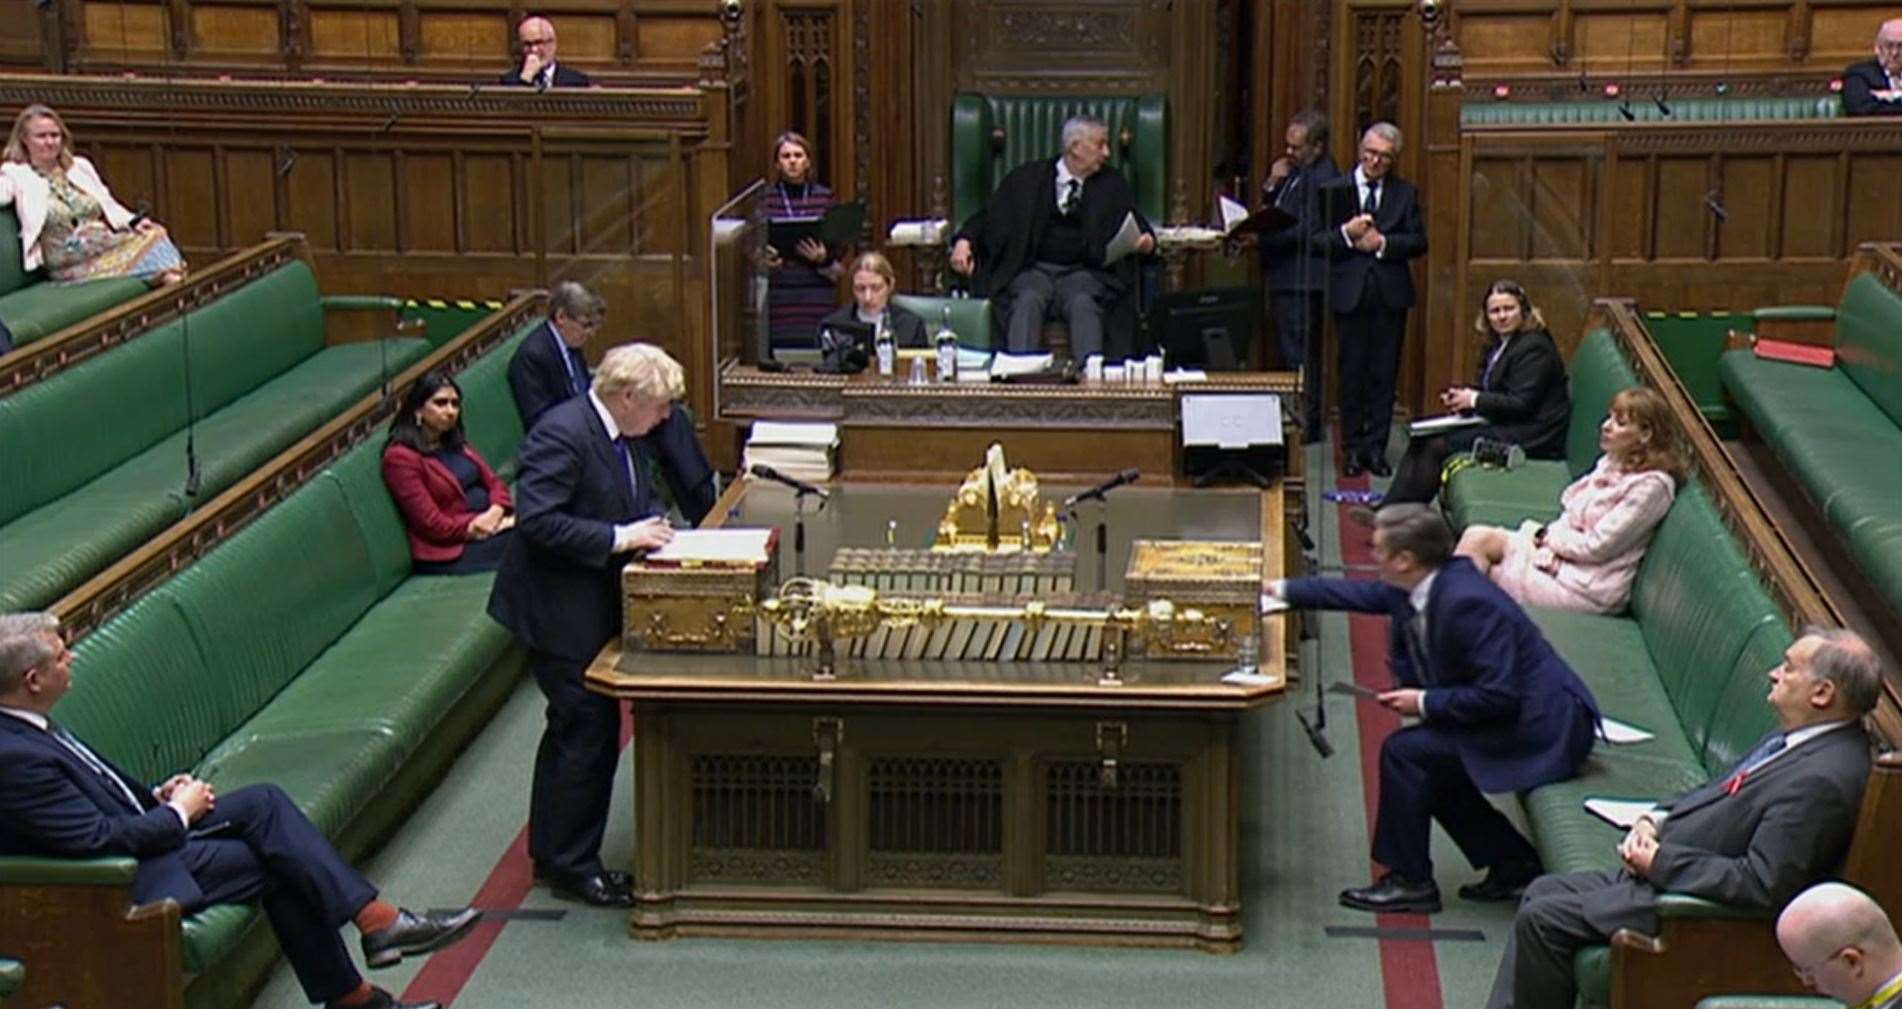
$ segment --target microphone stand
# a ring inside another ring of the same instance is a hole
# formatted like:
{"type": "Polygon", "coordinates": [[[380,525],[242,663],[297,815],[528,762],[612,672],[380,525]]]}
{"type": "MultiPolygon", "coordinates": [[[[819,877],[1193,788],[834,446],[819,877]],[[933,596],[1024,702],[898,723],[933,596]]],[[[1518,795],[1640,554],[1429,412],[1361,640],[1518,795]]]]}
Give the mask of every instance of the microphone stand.
{"type": "MultiPolygon", "coordinates": [[[[794,535],[795,575],[803,578],[806,573],[805,567],[806,545],[806,499],[813,492],[803,488],[793,488],[795,507],[795,528],[794,535]]],[[[823,510],[826,500],[822,497],[818,510],[823,510]]]]}

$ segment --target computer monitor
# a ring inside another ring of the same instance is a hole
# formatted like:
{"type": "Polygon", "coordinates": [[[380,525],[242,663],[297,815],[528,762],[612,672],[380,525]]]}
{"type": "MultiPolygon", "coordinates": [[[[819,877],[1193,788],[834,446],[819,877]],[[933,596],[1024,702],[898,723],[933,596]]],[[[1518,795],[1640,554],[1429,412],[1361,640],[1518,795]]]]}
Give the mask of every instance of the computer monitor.
{"type": "Polygon", "coordinates": [[[1159,297],[1151,312],[1151,327],[1170,367],[1189,367],[1215,371],[1243,369],[1246,365],[1258,314],[1256,289],[1250,287],[1231,287],[1169,293],[1159,297]]]}

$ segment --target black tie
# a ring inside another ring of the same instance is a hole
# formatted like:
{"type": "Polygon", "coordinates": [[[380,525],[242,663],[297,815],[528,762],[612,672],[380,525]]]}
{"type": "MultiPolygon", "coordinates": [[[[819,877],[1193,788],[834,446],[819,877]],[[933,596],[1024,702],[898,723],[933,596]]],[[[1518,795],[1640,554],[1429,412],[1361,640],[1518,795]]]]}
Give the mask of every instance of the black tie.
{"type": "Polygon", "coordinates": [[[1080,201],[1080,195],[1081,181],[1072,177],[1067,183],[1066,190],[1060,209],[1065,216],[1069,216],[1075,212],[1080,201]]]}
{"type": "Polygon", "coordinates": [[[1368,186],[1367,195],[1362,208],[1363,212],[1370,215],[1376,213],[1379,202],[1379,182],[1370,182],[1368,186]]]}

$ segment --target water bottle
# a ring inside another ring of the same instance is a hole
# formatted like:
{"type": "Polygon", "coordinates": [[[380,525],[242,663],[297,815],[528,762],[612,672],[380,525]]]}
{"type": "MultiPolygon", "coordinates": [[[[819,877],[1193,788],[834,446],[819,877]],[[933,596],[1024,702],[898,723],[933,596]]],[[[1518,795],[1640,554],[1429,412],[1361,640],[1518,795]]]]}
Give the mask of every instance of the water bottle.
{"type": "Polygon", "coordinates": [[[950,305],[942,307],[941,323],[935,338],[938,379],[943,382],[956,382],[958,366],[958,345],[955,332],[952,327],[950,305]]]}
{"type": "Polygon", "coordinates": [[[889,378],[895,376],[896,347],[894,339],[889,328],[888,313],[881,315],[875,329],[874,342],[878,372],[881,376],[889,378]]]}

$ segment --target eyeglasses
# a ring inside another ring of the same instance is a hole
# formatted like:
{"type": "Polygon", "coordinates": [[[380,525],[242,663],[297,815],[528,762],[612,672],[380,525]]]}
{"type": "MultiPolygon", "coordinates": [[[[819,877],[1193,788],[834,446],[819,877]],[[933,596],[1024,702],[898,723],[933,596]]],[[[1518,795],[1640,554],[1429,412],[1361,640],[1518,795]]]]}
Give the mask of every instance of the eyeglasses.
{"type": "Polygon", "coordinates": [[[1389,163],[1395,161],[1395,153],[1388,151],[1382,151],[1366,148],[1362,148],[1360,152],[1361,157],[1385,163],[1389,163]]]}

